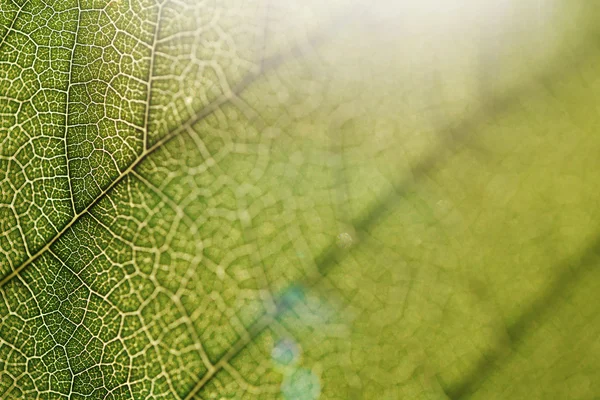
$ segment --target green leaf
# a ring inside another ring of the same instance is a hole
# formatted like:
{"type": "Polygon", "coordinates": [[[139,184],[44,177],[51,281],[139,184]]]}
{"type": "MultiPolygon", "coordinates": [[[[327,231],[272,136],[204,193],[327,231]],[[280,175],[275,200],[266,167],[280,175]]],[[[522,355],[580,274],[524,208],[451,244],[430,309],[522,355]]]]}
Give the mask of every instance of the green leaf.
{"type": "Polygon", "coordinates": [[[0,397],[8,399],[464,399],[587,399],[599,397],[600,321],[597,310],[600,254],[596,183],[600,174],[598,123],[600,53],[597,41],[598,9],[582,2],[436,2],[429,0],[367,5],[363,1],[173,0],[4,0],[0,6],[0,397]]]}

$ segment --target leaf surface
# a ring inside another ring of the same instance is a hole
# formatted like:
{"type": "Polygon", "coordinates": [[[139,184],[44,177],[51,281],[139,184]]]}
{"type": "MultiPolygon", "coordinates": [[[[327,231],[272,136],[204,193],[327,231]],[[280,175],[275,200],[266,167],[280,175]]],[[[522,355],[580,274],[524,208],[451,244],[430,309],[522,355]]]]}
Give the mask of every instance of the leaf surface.
{"type": "Polygon", "coordinates": [[[600,56],[594,31],[598,12],[583,2],[537,6],[503,0],[493,7],[470,2],[433,11],[428,2],[376,5],[350,1],[245,1],[145,0],[77,1],[7,0],[0,7],[0,396],[10,399],[213,399],[321,399],[595,398],[600,390],[594,378],[598,367],[598,237],[595,183],[600,143],[596,131],[600,56]]]}

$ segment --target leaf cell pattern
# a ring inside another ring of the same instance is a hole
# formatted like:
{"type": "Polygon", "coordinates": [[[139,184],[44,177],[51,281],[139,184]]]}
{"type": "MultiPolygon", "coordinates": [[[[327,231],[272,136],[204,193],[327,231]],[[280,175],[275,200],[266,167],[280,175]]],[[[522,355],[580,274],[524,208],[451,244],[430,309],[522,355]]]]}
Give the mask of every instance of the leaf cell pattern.
{"type": "Polygon", "coordinates": [[[557,7],[552,17],[531,27],[530,6],[507,1],[508,26],[482,35],[496,40],[493,63],[497,76],[490,78],[488,52],[480,52],[482,16],[457,28],[450,22],[415,23],[406,7],[379,9],[355,2],[236,0],[6,0],[0,9],[0,397],[11,399],[298,399],[591,398],[600,393],[596,380],[599,321],[592,302],[597,292],[594,174],[600,142],[595,137],[598,53],[589,51],[596,13],[584,4],[557,7]],[[539,46],[549,37],[556,37],[557,46],[539,46]],[[557,162],[567,152],[576,162],[557,162]]]}

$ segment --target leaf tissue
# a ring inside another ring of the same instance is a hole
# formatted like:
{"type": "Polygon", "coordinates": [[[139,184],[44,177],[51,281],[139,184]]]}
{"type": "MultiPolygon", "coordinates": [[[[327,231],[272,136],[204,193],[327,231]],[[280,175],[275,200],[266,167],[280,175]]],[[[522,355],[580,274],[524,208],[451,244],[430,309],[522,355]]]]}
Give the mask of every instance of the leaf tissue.
{"type": "Polygon", "coordinates": [[[0,399],[283,399],[287,400],[372,399],[591,399],[600,397],[600,314],[598,310],[600,275],[600,157],[600,50],[598,46],[599,8],[585,1],[389,1],[329,0],[0,0],[0,399]]]}

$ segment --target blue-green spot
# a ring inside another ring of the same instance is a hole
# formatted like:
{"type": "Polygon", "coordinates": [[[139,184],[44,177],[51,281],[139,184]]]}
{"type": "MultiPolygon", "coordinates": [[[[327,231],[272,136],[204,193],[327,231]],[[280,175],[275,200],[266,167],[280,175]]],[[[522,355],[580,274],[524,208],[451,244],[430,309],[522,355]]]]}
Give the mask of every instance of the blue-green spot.
{"type": "Polygon", "coordinates": [[[320,379],[309,369],[301,368],[303,369],[298,369],[286,378],[282,384],[281,389],[283,396],[286,400],[315,400],[319,398],[321,391],[320,379]]]}

